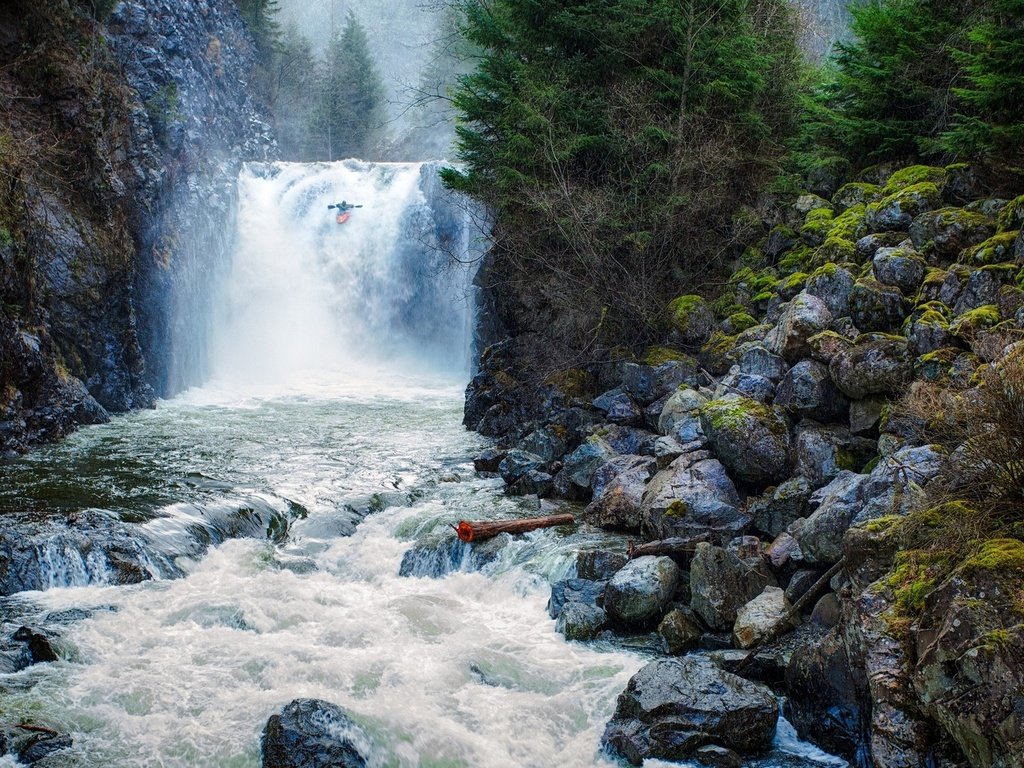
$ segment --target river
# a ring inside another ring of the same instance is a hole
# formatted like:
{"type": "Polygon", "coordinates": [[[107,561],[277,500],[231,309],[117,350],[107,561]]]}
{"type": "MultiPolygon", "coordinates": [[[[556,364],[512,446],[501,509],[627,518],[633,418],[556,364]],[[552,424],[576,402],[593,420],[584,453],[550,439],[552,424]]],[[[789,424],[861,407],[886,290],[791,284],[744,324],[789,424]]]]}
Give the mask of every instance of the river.
{"type": "MultiPolygon", "coordinates": [[[[600,736],[627,681],[650,657],[618,646],[566,642],[545,610],[551,583],[572,573],[577,548],[606,540],[602,532],[543,529],[490,549],[490,559],[474,559],[470,545],[453,545],[448,525],[456,520],[517,516],[536,509],[536,501],[505,497],[500,480],[476,476],[470,459],[487,443],[460,425],[469,344],[465,309],[451,309],[467,291],[466,276],[446,275],[443,289],[419,284],[399,290],[409,275],[389,238],[423,239],[424,200],[417,167],[325,166],[260,169],[242,179],[241,242],[218,301],[223,310],[210,339],[208,383],[144,411],[120,417],[0,465],[0,510],[70,516],[89,510],[132,524],[153,555],[150,581],[117,587],[85,557],[50,553],[53,588],[4,598],[5,631],[24,623],[54,630],[60,660],[0,676],[5,720],[42,723],[72,735],[74,744],[46,765],[193,768],[258,767],[259,737],[267,718],[295,697],[320,697],[346,708],[367,734],[363,747],[373,766],[494,768],[619,765],[600,752],[600,736]],[[384,228],[364,219],[360,231],[319,224],[324,201],[354,193],[422,223],[384,228]],[[429,566],[401,569],[413,548],[441,554],[429,566]],[[297,222],[313,222],[305,233],[281,232],[297,222]],[[373,248],[388,250],[389,264],[374,262],[373,248]],[[388,197],[398,185],[406,199],[388,197]]],[[[773,754],[750,765],[803,767],[845,764],[800,743],[783,721],[773,754]]],[[[423,271],[416,280],[437,280],[441,271],[423,271]]]]}

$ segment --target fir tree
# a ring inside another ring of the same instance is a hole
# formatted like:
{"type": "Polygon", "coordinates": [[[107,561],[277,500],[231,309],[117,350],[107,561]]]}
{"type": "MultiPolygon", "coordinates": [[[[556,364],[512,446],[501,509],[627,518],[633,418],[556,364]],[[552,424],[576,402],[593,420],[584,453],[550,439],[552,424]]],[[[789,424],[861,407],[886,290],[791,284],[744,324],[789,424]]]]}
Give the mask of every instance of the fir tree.
{"type": "Polygon", "coordinates": [[[290,160],[308,161],[318,158],[313,133],[313,121],[311,117],[316,109],[316,90],[320,79],[320,67],[312,51],[312,45],[293,23],[285,27],[274,57],[272,72],[274,99],[273,110],[278,141],[283,157],[290,160]]]}
{"type": "Polygon", "coordinates": [[[351,157],[371,158],[374,150],[378,146],[385,120],[384,99],[384,87],[371,55],[367,35],[354,14],[350,10],[342,33],[331,40],[328,47],[320,94],[320,101],[314,124],[329,160],[351,157]]]}
{"type": "Polygon", "coordinates": [[[941,136],[938,146],[956,156],[963,158],[993,156],[1010,163],[1024,162],[1024,0],[994,0],[990,13],[986,19],[970,29],[966,35],[966,44],[952,54],[963,71],[962,81],[965,85],[953,90],[958,100],[958,111],[952,127],[941,136]]]}

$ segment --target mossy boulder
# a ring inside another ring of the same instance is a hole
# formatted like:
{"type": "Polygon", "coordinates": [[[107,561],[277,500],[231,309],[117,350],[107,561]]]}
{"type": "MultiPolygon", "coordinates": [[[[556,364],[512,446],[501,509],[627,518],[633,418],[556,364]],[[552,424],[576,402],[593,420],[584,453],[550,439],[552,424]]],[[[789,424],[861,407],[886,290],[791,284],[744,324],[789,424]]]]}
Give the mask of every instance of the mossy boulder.
{"type": "Polygon", "coordinates": [[[945,207],[938,210],[926,212],[915,218],[909,229],[909,233],[916,248],[939,259],[955,260],[964,249],[981,244],[995,234],[995,222],[988,216],[958,208],[945,207]]]}
{"type": "Polygon", "coordinates": [[[950,335],[963,340],[971,340],[980,330],[993,327],[1001,321],[998,306],[990,303],[964,313],[956,317],[949,327],[950,335]]]}
{"type": "Polygon", "coordinates": [[[775,398],[775,404],[796,418],[805,417],[825,422],[841,418],[849,406],[848,402],[835,386],[829,375],[827,365],[814,360],[802,360],[792,367],[779,383],[775,398]]]}
{"type": "Polygon", "coordinates": [[[827,330],[808,339],[808,344],[812,358],[827,365],[841,352],[852,346],[853,342],[849,339],[832,330],[827,330]]]}
{"type": "Polygon", "coordinates": [[[714,329],[715,321],[714,314],[706,301],[701,296],[691,294],[678,297],[669,304],[668,310],[670,326],[682,344],[686,346],[700,346],[706,342],[714,329]]]}
{"type": "Polygon", "coordinates": [[[815,194],[804,194],[799,196],[792,206],[793,210],[803,216],[814,210],[832,210],[832,204],[827,200],[815,194]]]}
{"type": "Polygon", "coordinates": [[[883,190],[884,197],[923,183],[930,183],[939,188],[943,187],[947,179],[947,173],[945,168],[922,165],[912,165],[893,172],[888,178],[883,190]]]}
{"type": "Polygon", "coordinates": [[[976,266],[983,266],[1012,261],[1015,259],[1015,248],[1019,233],[1018,231],[1010,231],[997,234],[977,245],[966,249],[962,252],[961,261],[965,264],[976,266]]]}
{"type": "Polygon", "coordinates": [[[761,249],[766,259],[771,263],[775,263],[781,255],[797,244],[799,241],[799,235],[791,228],[784,225],[778,225],[771,230],[761,246],[761,249]]]}
{"type": "Polygon", "coordinates": [[[849,208],[839,215],[834,217],[828,235],[830,237],[840,238],[847,241],[854,242],[869,233],[866,218],[866,205],[859,204],[849,208]]]}
{"type": "Polygon", "coordinates": [[[1011,231],[1015,231],[1024,228],[1024,194],[1008,202],[999,212],[997,220],[997,231],[1001,233],[1011,231]]]}
{"type": "Polygon", "coordinates": [[[834,215],[831,207],[815,209],[807,213],[804,224],[800,227],[800,236],[804,243],[811,246],[818,246],[822,244],[832,228],[834,215]]]}
{"type": "Polygon", "coordinates": [[[779,259],[777,265],[778,270],[782,275],[786,275],[805,270],[813,263],[815,251],[804,243],[799,243],[785,252],[779,259]]]}
{"type": "Polygon", "coordinates": [[[796,272],[779,281],[776,287],[776,291],[781,298],[785,301],[789,301],[802,291],[808,278],[808,274],[803,272],[796,272]]]}
{"type": "Polygon", "coordinates": [[[732,314],[723,321],[721,325],[721,331],[728,335],[736,335],[759,324],[757,320],[747,312],[737,312],[732,314]]]}
{"type": "Polygon", "coordinates": [[[870,341],[855,345],[839,353],[829,364],[830,375],[838,388],[851,399],[860,399],[875,394],[899,393],[910,378],[912,356],[906,339],[893,338],[870,341]]]}
{"type": "Polygon", "coordinates": [[[951,307],[956,302],[961,290],[961,279],[955,272],[936,267],[927,270],[920,286],[918,296],[920,302],[938,301],[951,307]]]}
{"type": "Polygon", "coordinates": [[[738,344],[737,337],[732,335],[728,335],[720,331],[714,331],[697,355],[701,365],[714,375],[721,375],[728,371],[733,361],[733,354],[738,344]]]}
{"type": "Polygon", "coordinates": [[[949,331],[949,319],[951,312],[943,303],[935,301],[921,305],[913,311],[904,324],[903,331],[909,342],[912,353],[916,355],[921,355],[948,346],[952,341],[952,337],[949,331]]]}
{"type": "Polygon", "coordinates": [[[967,311],[989,304],[997,304],[1000,290],[1006,285],[1013,285],[1020,268],[1015,264],[1009,263],[991,265],[971,270],[960,265],[956,265],[966,271],[966,278],[960,294],[953,306],[955,317],[967,311]]]}
{"type": "Polygon", "coordinates": [[[857,328],[863,332],[880,331],[889,331],[900,327],[906,315],[905,303],[903,294],[898,287],[883,284],[871,278],[862,278],[856,282],[852,289],[850,302],[851,316],[857,328]]]}
{"type": "Polygon", "coordinates": [[[851,272],[835,263],[827,263],[817,269],[807,278],[806,291],[809,295],[816,296],[824,302],[834,317],[844,317],[850,315],[850,302],[855,281],[851,272]]]}
{"type": "Polygon", "coordinates": [[[872,272],[875,278],[882,284],[895,286],[905,295],[909,296],[915,294],[920,286],[928,267],[923,259],[915,250],[898,247],[896,248],[879,248],[872,260],[872,272]]]}
{"type": "Polygon", "coordinates": [[[879,248],[886,247],[895,247],[901,245],[907,238],[906,233],[897,231],[873,233],[859,239],[855,244],[855,263],[863,263],[871,260],[879,248]]]}
{"type": "Polygon", "coordinates": [[[841,212],[858,205],[866,205],[882,198],[882,188],[878,185],[861,182],[852,182],[841,187],[832,198],[832,205],[841,212]]]}
{"type": "Polygon", "coordinates": [[[857,250],[854,242],[837,235],[829,235],[819,247],[815,249],[812,259],[812,266],[817,267],[830,263],[855,262],[857,257],[857,250]]]}
{"type": "Polygon", "coordinates": [[[652,346],[646,348],[641,356],[641,361],[644,365],[656,367],[669,362],[681,362],[686,364],[690,364],[694,362],[692,357],[684,352],[670,347],[660,346],[652,346]]]}
{"type": "Polygon", "coordinates": [[[807,341],[810,337],[827,329],[833,318],[831,311],[823,300],[805,292],[796,296],[784,309],[775,327],[764,340],[765,347],[772,353],[780,355],[790,363],[807,356],[809,352],[807,341]]]}
{"type": "Polygon", "coordinates": [[[926,212],[941,207],[942,203],[941,194],[938,188],[933,182],[925,181],[913,185],[907,186],[868,206],[866,217],[868,226],[872,232],[891,231],[907,231],[915,218],[926,212]]]}
{"type": "Polygon", "coordinates": [[[713,451],[734,478],[752,487],[763,487],[785,478],[788,474],[790,445],[789,424],[781,411],[743,396],[731,395],[707,403],[701,410],[701,425],[713,451]]]}

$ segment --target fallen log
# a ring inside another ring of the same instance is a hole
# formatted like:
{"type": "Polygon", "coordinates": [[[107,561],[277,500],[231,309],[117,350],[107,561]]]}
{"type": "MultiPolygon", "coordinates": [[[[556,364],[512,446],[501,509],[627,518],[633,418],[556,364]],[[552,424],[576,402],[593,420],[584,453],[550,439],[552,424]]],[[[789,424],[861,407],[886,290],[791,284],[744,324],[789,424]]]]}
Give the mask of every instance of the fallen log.
{"type": "Polygon", "coordinates": [[[462,542],[471,542],[491,538],[502,533],[518,534],[541,528],[575,523],[574,515],[566,513],[555,515],[510,520],[488,521],[461,521],[457,525],[451,525],[462,542]]]}
{"type": "Polygon", "coordinates": [[[686,538],[668,538],[637,544],[630,539],[627,546],[627,555],[630,560],[642,556],[668,556],[688,564],[696,550],[696,546],[700,539],[686,538]]]}

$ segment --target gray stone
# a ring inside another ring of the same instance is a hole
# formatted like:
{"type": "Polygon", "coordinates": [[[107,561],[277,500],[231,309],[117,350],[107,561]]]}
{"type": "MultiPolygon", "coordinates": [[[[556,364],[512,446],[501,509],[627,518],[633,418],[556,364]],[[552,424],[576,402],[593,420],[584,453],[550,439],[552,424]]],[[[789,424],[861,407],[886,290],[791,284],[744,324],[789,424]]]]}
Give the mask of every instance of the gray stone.
{"type": "Polygon", "coordinates": [[[850,301],[855,280],[852,274],[846,269],[829,263],[823,268],[814,272],[807,281],[805,289],[807,294],[818,297],[825,303],[833,317],[843,317],[850,314],[850,301]]]}
{"type": "Polygon", "coordinates": [[[555,619],[560,615],[566,605],[573,603],[602,607],[607,584],[606,580],[592,580],[584,578],[574,578],[556,582],[552,584],[550,597],[547,605],[548,615],[555,619]]]}
{"type": "Polygon", "coordinates": [[[698,748],[693,754],[693,758],[699,763],[707,768],[743,768],[744,763],[740,755],[734,751],[715,745],[709,745],[698,748]]]}
{"type": "Polygon", "coordinates": [[[850,430],[853,435],[862,436],[868,436],[877,435],[882,413],[887,401],[884,397],[867,397],[863,399],[852,401],[850,405],[850,430]]]}
{"type": "Polygon", "coordinates": [[[871,278],[861,278],[854,286],[851,296],[851,316],[857,328],[863,332],[898,330],[906,315],[905,301],[902,292],[894,286],[885,285],[871,278]]]}
{"type": "Polygon", "coordinates": [[[772,489],[766,495],[753,500],[748,505],[748,512],[752,517],[756,529],[773,537],[786,530],[789,525],[806,514],[808,502],[814,489],[806,478],[797,476],[789,479],[772,489]]]}
{"type": "Polygon", "coordinates": [[[530,433],[517,444],[517,448],[540,457],[546,464],[561,458],[566,453],[566,445],[564,440],[555,429],[548,427],[542,427],[530,433]]]}
{"type": "Polygon", "coordinates": [[[863,262],[870,261],[879,248],[886,247],[893,247],[898,245],[906,240],[906,234],[901,232],[881,232],[867,235],[857,240],[855,244],[856,253],[859,261],[863,262]]]}
{"type": "Polygon", "coordinates": [[[729,541],[749,526],[750,518],[739,512],[740,498],[723,465],[703,450],[682,455],[651,479],[642,501],[644,512],[642,531],[650,539],[709,537],[716,541],[729,541]]]}
{"type": "Polygon", "coordinates": [[[646,430],[636,427],[613,424],[600,429],[597,434],[618,454],[626,454],[650,456],[654,456],[654,444],[657,438],[655,434],[646,430]]]}
{"type": "Polygon", "coordinates": [[[810,619],[812,624],[827,629],[831,629],[839,624],[841,617],[841,609],[839,601],[835,593],[830,592],[822,596],[816,603],[812,611],[810,619]]]}
{"type": "Polygon", "coordinates": [[[607,616],[605,610],[599,606],[574,602],[565,605],[559,614],[556,623],[556,631],[560,632],[568,640],[586,641],[594,639],[607,626],[607,616]]]}
{"type": "Polygon", "coordinates": [[[909,234],[915,246],[919,249],[927,249],[938,258],[950,261],[955,260],[965,248],[980,244],[996,233],[995,220],[982,213],[974,213],[957,208],[943,208],[938,210],[926,212],[917,217],[909,228],[909,234]]]}
{"type": "Polygon", "coordinates": [[[617,571],[626,564],[627,558],[625,554],[603,550],[584,550],[577,553],[576,567],[578,578],[596,581],[608,579],[617,571]]]}
{"type": "Polygon", "coordinates": [[[779,355],[790,363],[810,355],[808,339],[828,328],[833,318],[831,311],[823,300],[806,292],[801,292],[784,309],[775,327],[764,339],[764,346],[769,352],[779,355]]]}
{"type": "Polygon", "coordinates": [[[665,614],[658,626],[657,632],[661,639],[666,652],[670,655],[682,655],[696,648],[704,632],[703,628],[694,613],[689,608],[676,608],[665,614]]]}
{"type": "Polygon", "coordinates": [[[811,422],[800,425],[796,432],[794,453],[797,474],[808,479],[812,487],[819,487],[829,482],[843,470],[855,471],[860,469],[874,453],[877,447],[873,440],[854,438],[846,428],[835,426],[824,426],[811,422]]]}
{"type": "Polygon", "coordinates": [[[774,403],[796,418],[810,418],[822,421],[831,421],[840,419],[849,407],[849,401],[833,384],[827,366],[814,360],[803,360],[790,369],[779,384],[774,403]]]}
{"type": "Polygon", "coordinates": [[[789,426],[781,411],[746,397],[732,395],[709,402],[702,408],[700,417],[703,430],[714,453],[736,479],[753,486],[764,486],[780,480],[788,474],[790,445],[789,426]]]}
{"type": "Polygon", "coordinates": [[[744,753],[755,753],[767,748],[772,741],[779,714],[774,695],[766,688],[723,671],[707,660],[696,656],[655,660],[636,673],[619,699],[613,719],[608,723],[602,741],[610,749],[638,766],[647,758],[682,760],[692,756],[699,747],[715,744],[744,753]]]}
{"type": "Polygon", "coordinates": [[[934,184],[925,183],[911,186],[897,192],[876,203],[869,205],[866,213],[868,226],[872,232],[891,231],[907,231],[915,219],[923,213],[940,207],[942,203],[941,196],[934,184]]]}
{"type": "Polygon", "coordinates": [[[876,253],[872,261],[872,270],[875,277],[880,283],[897,287],[905,295],[910,296],[916,293],[922,282],[926,269],[926,265],[923,259],[916,251],[909,250],[903,247],[880,248],[876,253]]]}
{"type": "Polygon", "coordinates": [[[844,394],[855,400],[876,394],[899,393],[910,379],[912,368],[912,361],[907,340],[898,338],[869,341],[856,345],[838,355],[829,366],[830,377],[844,394]]]}
{"type": "Polygon", "coordinates": [[[780,623],[790,607],[782,589],[774,586],[767,586],[760,594],[742,606],[737,612],[737,616],[733,628],[733,639],[738,648],[747,649],[755,645],[780,623]]]}
{"type": "Polygon", "coordinates": [[[674,438],[684,444],[703,437],[703,433],[700,428],[699,409],[707,402],[707,398],[695,389],[689,388],[681,388],[674,392],[666,402],[659,418],[658,425],[659,431],[663,434],[674,438]]]}
{"type": "Polygon", "coordinates": [[[592,436],[571,453],[564,458],[564,471],[571,482],[579,488],[589,489],[594,472],[601,466],[616,455],[614,449],[605,441],[597,436],[592,436]]]}
{"type": "Polygon", "coordinates": [[[730,393],[743,395],[766,404],[772,403],[776,388],[776,383],[762,376],[735,372],[727,375],[723,378],[716,389],[715,398],[721,398],[730,393]]]}
{"type": "Polygon", "coordinates": [[[720,630],[731,630],[739,608],[761,593],[766,586],[776,586],[776,582],[759,557],[744,561],[725,549],[706,543],[698,543],[690,569],[691,607],[710,628],[720,630]]]}
{"type": "Polygon", "coordinates": [[[760,376],[778,382],[789,368],[788,363],[780,356],[769,351],[761,342],[747,342],[739,346],[735,352],[737,360],[741,373],[760,376]]]}
{"type": "Polygon", "coordinates": [[[670,557],[642,556],[630,561],[611,578],[605,591],[604,602],[605,611],[613,620],[627,625],[642,626],[660,617],[673,595],[680,580],[680,569],[670,557]]]}
{"type": "Polygon", "coordinates": [[[797,541],[787,531],[781,531],[766,549],[764,554],[773,568],[778,571],[784,569],[791,569],[803,561],[803,556],[797,541]]]}
{"type": "Polygon", "coordinates": [[[596,470],[592,478],[593,500],[584,510],[584,520],[592,525],[623,530],[639,531],[643,513],[641,502],[647,483],[657,470],[656,460],[652,457],[628,455],[614,457],[596,470]]]}
{"type": "Polygon", "coordinates": [[[626,391],[619,389],[615,389],[601,395],[593,400],[593,406],[604,413],[607,420],[613,424],[630,425],[640,425],[643,420],[643,412],[626,391]]]}
{"type": "Polygon", "coordinates": [[[509,452],[499,464],[499,471],[506,484],[511,485],[532,471],[539,470],[546,466],[546,462],[538,455],[517,449],[509,452]]]}
{"type": "Polygon", "coordinates": [[[945,302],[953,306],[953,314],[955,318],[969,311],[986,305],[998,303],[1000,289],[1004,285],[1012,283],[1017,271],[984,267],[970,272],[962,291],[954,304],[945,302]]]}
{"type": "Polygon", "coordinates": [[[282,714],[270,716],[264,730],[261,744],[262,768],[364,768],[367,763],[363,753],[368,751],[369,742],[366,736],[342,708],[328,702],[312,699],[296,699],[284,707],[282,714]]]}

